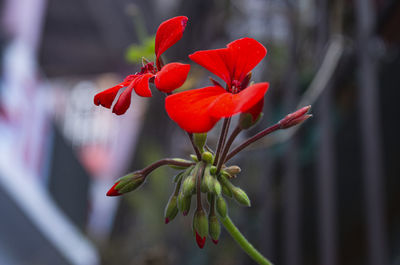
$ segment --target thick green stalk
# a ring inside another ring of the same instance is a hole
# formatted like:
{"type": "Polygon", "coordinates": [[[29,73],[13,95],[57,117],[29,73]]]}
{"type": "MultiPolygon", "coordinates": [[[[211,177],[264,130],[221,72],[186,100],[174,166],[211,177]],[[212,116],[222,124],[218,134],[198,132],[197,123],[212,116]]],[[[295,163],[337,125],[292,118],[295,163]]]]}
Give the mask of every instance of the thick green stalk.
{"type": "Polygon", "coordinates": [[[219,218],[221,222],[225,228],[233,238],[248,255],[255,261],[259,264],[262,265],[272,265],[272,263],[268,260],[257,250],[252,246],[238,229],[232,222],[228,215],[224,218],[219,218]]]}

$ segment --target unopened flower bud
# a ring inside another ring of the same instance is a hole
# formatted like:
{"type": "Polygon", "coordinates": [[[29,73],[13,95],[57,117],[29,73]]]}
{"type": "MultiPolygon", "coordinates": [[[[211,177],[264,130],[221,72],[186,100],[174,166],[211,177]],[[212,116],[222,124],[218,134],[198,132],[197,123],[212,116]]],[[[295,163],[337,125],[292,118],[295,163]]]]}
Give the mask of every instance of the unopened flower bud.
{"type": "Polygon", "coordinates": [[[221,226],[216,215],[214,214],[210,214],[208,219],[209,225],[209,234],[214,244],[217,244],[221,233],[221,226]]]}
{"type": "Polygon", "coordinates": [[[201,191],[204,193],[208,192],[212,192],[213,186],[213,178],[209,173],[209,172],[206,167],[206,169],[201,183],[201,191]]]}
{"type": "Polygon", "coordinates": [[[232,190],[233,196],[236,201],[245,206],[250,207],[251,205],[251,204],[250,200],[245,192],[241,189],[237,187],[234,187],[232,190]]]}
{"type": "Polygon", "coordinates": [[[179,182],[182,178],[184,174],[184,172],[182,172],[178,173],[178,174],[174,176],[173,181],[175,183],[179,182]]]}
{"type": "Polygon", "coordinates": [[[179,209],[185,217],[188,213],[189,213],[191,204],[191,199],[192,195],[188,196],[184,196],[183,193],[180,193],[178,196],[178,207],[179,209]]]}
{"type": "Polygon", "coordinates": [[[202,248],[204,247],[206,236],[207,236],[209,231],[208,220],[206,214],[203,209],[197,209],[194,215],[193,220],[193,229],[196,235],[196,241],[199,247],[202,248]]]}
{"type": "MultiPolygon", "coordinates": [[[[188,168],[188,166],[170,165],[172,164],[168,165],[171,168],[179,170],[188,168]]],[[[171,160],[173,160],[177,162],[192,163],[191,161],[185,159],[179,158],[174,158],[171,160]]]]}
{"type": "Polygon", "coordinates": [[[196,181],[196,177],[194,175],[190,175],[192,176],[189,176],[183,181],[182,186],[182,191],[184,196],[191,196],[195,191],[196,181]]]}
{"type": "Polygon", "coordinates": [[[177,200],[177,196],[173,194],[170,198],[167,204],[164,212],[165,222],[167,224],[176,217],[177,213],[178,213],[177,200]]]}
{"type": "Polygon", "coordinates": [[[231,176],[224,171],[221,171],[221,174],[219,174],[218,179],[220,183],[222,186],[222,192],[228,197],[232,197],[233,191],[231,191],[235,188],[233,184],[228,180],[227,176],[231,176]]]}
{"type": "Polygon", "coordinates": [[[226,168],[224,168],[224,171],[228,173],[230,176],[234,176],[240,173],[241,172],[241,168],[240,167],[236,165],[231,165],[233,166],[230,166],[226,168]]]}
{"type": "Polygon", "coordinates": [[[227,197],[232,198],[232,194],[231,190],[224,185],[223,184],[221,185],[222,189],[222,193],[227,197]]]}
{"type": "Polygon", "coordinates": [[[217,170],[217,167],[215,166],[211,166],[210,170],[210,174],[215,175],[217,170]]]}
{"type": "Polygon", "coordinates": [[[193,136],[193,141],[196,146],[200,151],[201,152],[203,152],[203,149],[205,145],[207,138],[207,133],[194,133],[193,136]]]}
{"type": "Polygon", "coordinates": [[[213,187],[212,191],[213,191],[215,195],[220,196],[221,194],[222,189],[221,185],[217,179],[213,177],[212,180],[213,178],[213,187]]]}
{"type": "Polygon", "coordinates": [[[106,195],[109,196],[118,196],[136,189],[142,184],[144,183],[145,177],[144,175],[139,172],[133,172],[117,180],[107,193],[106,195]]]}
{"type": "Polygon", "coordinates": [[[304,107],[292,113],[287,115],[286,117],[279,121],[280,128],[282,129],[286,129],[299,124],[303,122],[309,118],[313,116],[306,113],[310,110],[311,106],[310,105],[305,107],[304,107]]]}
{"type": "Polygon", "coordinates": [[[219,215],[223,218],[225,218],[227,215],[228,210],[226,202],[222,196],[218,196],[216,200],[216,209],[219,215]]]}
{"type": "Polygon", "coordinates": [[[190,154],[190,157],[193,161],[198,162],[199,162],[199,161],[196,155],[192,154],[190,154]]]}
{"type": "Polygon", "coordinates": [[[212,164],[213,162],[213,156],[210,152],[206,151],[202,153],[202,161],[203,161],[208,164],[212,164]]]}

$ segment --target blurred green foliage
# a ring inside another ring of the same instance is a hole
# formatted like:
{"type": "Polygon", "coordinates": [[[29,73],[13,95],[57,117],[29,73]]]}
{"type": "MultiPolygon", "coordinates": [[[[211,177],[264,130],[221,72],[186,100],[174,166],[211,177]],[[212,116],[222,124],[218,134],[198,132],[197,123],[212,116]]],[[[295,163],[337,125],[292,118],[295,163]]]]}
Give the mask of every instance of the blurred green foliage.
{"type": "Polygon", "coordinates": [[[152,37],[147,37],[143,40],[141,44],[137,45],[138,44],[133,44],[128,47],[126,54],[126,60],[131,63],[141,63],[142,61],[142,57],[144,57],[152,61],[154,60],[155,48],[155,36],[150,36],[152,37]]]}

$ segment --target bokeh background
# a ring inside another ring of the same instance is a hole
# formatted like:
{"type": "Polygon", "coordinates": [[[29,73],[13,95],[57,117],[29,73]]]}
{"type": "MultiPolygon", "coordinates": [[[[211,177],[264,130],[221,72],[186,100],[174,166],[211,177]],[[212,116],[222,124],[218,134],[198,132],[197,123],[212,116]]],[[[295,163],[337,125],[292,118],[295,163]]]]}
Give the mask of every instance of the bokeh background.
{"type": "MultiPolygon", "coordinates": [[[[108,198],[104,195],[116,178],[164,157],[189,156],[190,146],[187,137],[167,116],[163,107],[164,96],[153,89],[154,98],[133,97],[133,104],[125,115],[118,116],[93,104],[94,94],[120,82],[126,75],[138,71],[142,55],[153,60],[154,35],[159,24],[170,17],[184,14],[190,18],[183,38],[165,54],[167,60],[189,63],[187,55],[199,49],[221,48],[237,38],[253,37],[267,47],[269,53],[253,72],[254,81],[270,81],[262,122],[240,136],[236,143],[277,121],[298,107],[312,104],[313,117],[297,130],[278,132],[250,147],[232,162],[242,167],[242,172],[234,183],[246,190],[252,202],[251,209],[229,202],[231,217],[253,244],[275,264],[294,265],[328,265],[349,264],[400,265],[400,136],[398,100],[400,96],[400,1],[390,0],[103,0],[1,0],[0,4],[1,20],[0,44],[1,54],[0,99],[0,265],[61,265],[132,264],[136,265],[181,264],[208,264],[221,265],[254,264],[224,231],[217,247],[208,241],[203,251],[198,249],[191,231],[191,217],[179,216],[168,225],[164,225],[163,210],[173,189],[173,169],[160,168],[153,173],[144,187],[121,198],[108,198]]],[[[205,86],[211,74],[193,64],[184,89],[205,86]]],[[[215,130],[209,134],[209,146],[215,146],[217,135],[215,130]]]]}

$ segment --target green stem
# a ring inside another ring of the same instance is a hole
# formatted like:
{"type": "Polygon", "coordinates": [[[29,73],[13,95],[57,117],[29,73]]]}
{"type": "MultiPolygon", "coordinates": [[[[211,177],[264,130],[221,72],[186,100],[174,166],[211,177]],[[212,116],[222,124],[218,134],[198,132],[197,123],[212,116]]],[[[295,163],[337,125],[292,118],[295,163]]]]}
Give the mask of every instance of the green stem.
{"type": "Polygon", "coordinates": [[[219,218],[221,222],[225,228],[233,238],[248,255],[255,261],[259,264],[262,265],[272,265],[272,263],[268,260],[257,250],[252,246],[238,229],[233,223],[229,217],[229,216],[224,217],[226,218],[219,218]]]}

